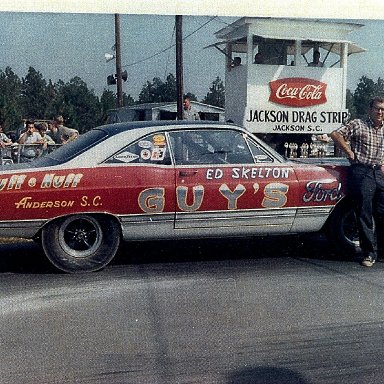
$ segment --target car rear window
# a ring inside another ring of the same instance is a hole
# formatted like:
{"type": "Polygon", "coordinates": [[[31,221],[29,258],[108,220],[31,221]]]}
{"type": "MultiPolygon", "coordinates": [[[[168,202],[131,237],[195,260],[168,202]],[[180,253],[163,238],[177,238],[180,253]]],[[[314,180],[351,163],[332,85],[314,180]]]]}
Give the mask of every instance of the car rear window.
{"type": "Polygon", "coordinates": [[[83,134],[79,135],[77,139],[69,143],[62,146],[49,154],[48,154],[37,159],[33,162],[33,166],[50,166],[60,164],[72,159],[85,151],[101,141],[105,140],[108,136],[107,132],[101,129],[93,129],[83,134]]]}

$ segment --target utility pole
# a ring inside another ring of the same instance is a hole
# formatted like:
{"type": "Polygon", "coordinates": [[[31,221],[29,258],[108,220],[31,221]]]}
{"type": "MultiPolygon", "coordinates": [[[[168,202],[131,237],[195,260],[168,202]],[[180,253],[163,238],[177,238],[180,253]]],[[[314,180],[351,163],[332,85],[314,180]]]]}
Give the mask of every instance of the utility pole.
{"type": "Polygon", "coordinates": [[[123,103],[122,78],[121,54],[120,33],[120,16],[119,14],[115,14],[115,38],[116,60],[116,73],[117,95],[117,108],[123,107],[123,103]]]}
{"type": "Polygon", "coordinates": [[[183,117],[183,95],[184,91],[183,76],[183,56],[182,33],[182,16],[177,14],[175,19],[176,27],[176,75],[177,97],[177,119],[182,121],[183,117]]]}

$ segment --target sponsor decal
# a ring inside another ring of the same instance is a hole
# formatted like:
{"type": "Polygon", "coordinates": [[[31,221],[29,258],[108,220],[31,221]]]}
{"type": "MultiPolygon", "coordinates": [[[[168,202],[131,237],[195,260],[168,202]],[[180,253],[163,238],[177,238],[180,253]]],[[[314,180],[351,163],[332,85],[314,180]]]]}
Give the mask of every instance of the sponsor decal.
{"type": "Polygon", "coordinates": [[[140,153],[140,157],[144,160],[149,160],[151,157],[151,151],[148,149],[142,149],[140,153]]]}
{"type": "MultiPolygon", "coordinates": [[[[75,200],[44,200],[42,201],[38,200],[34,200],[32,196],[27,196],[15,203],[16,209],[41,209],[64,208],[70,208],[75,206],[75,200]]],[[[98,195],[93,197],[89,196],[82,196],[80,199],[80,207],[100,207],[103,205],[101,196],[98,195]]]]}
{"type": "Polygon", "coordinates": [[[138,146],[142,148],[147,148],[145,149],[151,148],[152,145],[150,141],[146,140],[141,140],[140,142],[139,140],[138,146]]]}
{"type": "Polygon", "coordinates": [[[73,201],[75,200],[53,200],[43,201],[33,200],[32,197],[23,197],[20,201],[16,202],[15,205],[16,209],[37,209],[60,208],[64,208],[73,207],[75,202],[73,201]]]}
{"type": "Polygon", "coordinates": [[[307,203],[312,201],[315,202],[337,201],[342,196],[341,187],[341,182],[335,188],[334,183],[328,184],[330,183],[323,183],[319,181],[311,181],[307,183],[306,188],[307,192],[303,196],[303,201],[307,203]]]}
{"type": "MultiPolygon", "coordinates": [[[[262,179],[266,178],[277,179],[288,179],[292,173],[292,169],[285,167],[236,167],[231,169],[231,175],[232,179],[243,179],[247,180],[254,179],[262,179]]],[[[220,168],[209,168],[206,172],[206,180],[216,180],[220,179],[224,177],[224,171],[220,168]]]]}
{"type": "MultiPolygon", "coordinates": [[[[287,184],[275,182],[267,184],[262,191],[258,183],[254,183],[252,186],[253,195],[262,194],[263,199],[261,205],[264,208],[279,208],[283,207],[287,204],[289,187],[287,184]]],[[[185,212],[194,212],[200,209],[204,201],[204,195],[205,189],[203,185],[197,185],[192,187],[182,186],[178,186],[176,190],[177,206],[180,211],[185,212]]],[[[139,195],[138,202],[140,209],[145,213],[162,213],[166,205],[165,188],[156,187],[143,190],[139,195]]],[[[238,206],[238,200],[242,198],[247,189],[247,187],[240,183],[233,188],[224,183],[218,189],[222,199],[227,202],[227,210],[236,210],[238,206]]],[[[257,200],[252,200],[250,203],[254,202],[255,206],[252,208],[258,208],[257,200]]]]}
{"type": "Polygon", "coordinates": [[[154,135],[152,139],[155,146],[164,145],[166,144],[165,140],[166,140],[164,135],[162,134],[156,134],[158,135],[154,135]]]}
{"type": "Polygon", "coordinates": [[[162,146],[155,146],[152,150],[151,156],[151,160],[156,161],[163,160],[165,156],[166,150],[166,148],[162,146]]]}
{"type": "Polygon", "coordinates": [[[25,184],[30,188],[41,188],[39,189],[53,188],[57,189],[62,188],[76,188],[79,184],[83,176],[81,173],[77,174],[71,173],[63,175],[52,173],[50,174],[45,174],[42,179],[41,184],[38,184],[36,177],[31,177],[27,178],[27,175],[13,175],[9,177],[4,178],[0,178],[0,191],[13,190],[17,190],[21,189],[25,184]]]}
{"type": "Polygon", "coordinates": [[[83,207],[98,207],[103,205],[101,200],[101,196],[96,196],[92,198],[88,196],[82,196],[80,205],[83,207]]]}
{"type": "Polygon", "coordinates": [[[297,107],[305,107],[327,103],[326,92],[327,84],[313,79],[296,77],[298,78],[288,78],[278,79],[270,82],[270,94],[269,101],[278,104],[297,107]]]}
{"type": "Polygon", "coordinates": [[[134,161],[139,158],[139,155],[126,151],[124,152],[123,152],[114,156],[114,160],[115,158],[116,160],[128,163],[134,161]]]}

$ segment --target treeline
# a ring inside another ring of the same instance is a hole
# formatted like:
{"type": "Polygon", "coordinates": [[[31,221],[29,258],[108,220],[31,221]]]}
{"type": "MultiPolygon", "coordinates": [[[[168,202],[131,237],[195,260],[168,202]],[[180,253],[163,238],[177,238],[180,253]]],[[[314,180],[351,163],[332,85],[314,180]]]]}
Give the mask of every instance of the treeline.
{"type": "MultiPolygon", "coordinates": [[[[93,90],[88,89],[87,85],[80,77],[75,77],[65,84],[61,79],[55,84],[51,80],[46,81],[41,73],[30,66],[26,77],[20,78],[8,66],[4,71],[0,69],[0,121],[6,132],[19,128],[23,119],[52,119],[58,115],[63,115],[68,126],[78,129],[81,134],[94,127],[104,123],[107,116],[107,111],[116,107],[116,93],[105,88],[100,98],[96,96],[93,90]]],[[[123,94],[124,106],[140,103],[146,103],[176,101],[177,97],[176,82],[174,74],[169,74],[165,82],[158,78],[146,82],[141,91],[138,100],[134,100],[130,95],[123,94]]],[[[224,107],[224,84],[218,77],[212,84],[207,95],[202,101],[211,104],[224,107]]],[[[192,100],[196,100],[195,95],[188,93],[192,100]]]]}
{"type": "Polygon", "coordinates": [[[346,104],[352,118],[361,118],[366,116],[369,102],[372,98],[376,96],[384,98],[384,80],[379,77],[376,82],[366,76],[362,76],[354,91],[347,90],[347,100],[346,104]]]}
{"type": "MultiPolygon", "coordinates": [[[[65,84],[61,79],[55,84],[51,80],[46,81],[41,73],[30,67],[25,77],[19,78],[8,66],[4,71],[0,69],[0,121],[6,131],[15,130],[20,127],[22,120],[26,118],[43,119],[51,119],[58,115],[63,115],[68,126],[78,129],[81,134],[105,122],[108,110],[115,108],[116,104],[116,92],[105,88],[100,98],[96,96],[93,90],[88,89],[87,85],[80,77],[75,77],[65,84]]],[[[164,82],[158,77],[144,84],[137,100],[133,99],[130,95],[123,94],[124,106],[143,103],[164,102],[173,102],[177,100],[176,80],[174,74],[169,74],[164,82]]],[[[379,78],[376,82],[364,75],[354,91],[347,90],[347,106],[352,118],[363,117],[366,113],[369,101],[374,96],[384,96],[384,80],[379,78]]],[[[222,81],[218,76],[211,84],[206,95],[200,102],[225,108],[225,89],[222,81]]],[[[196,96],[191,93],[186,93],[193,100],[197,100],[196,96]]]]}

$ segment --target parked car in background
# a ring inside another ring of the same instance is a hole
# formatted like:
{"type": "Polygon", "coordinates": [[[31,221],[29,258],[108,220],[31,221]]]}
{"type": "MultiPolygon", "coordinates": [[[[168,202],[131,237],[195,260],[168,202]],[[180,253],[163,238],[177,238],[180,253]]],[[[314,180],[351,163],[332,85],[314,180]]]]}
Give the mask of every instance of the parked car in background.
{"type": "Polygon", "coordinates": [[[0,191],[2,208],[0,212],[0,236],[18,236],[39,239],[46,256],[58,268],[67,272],[95,271],[107,265],[115,255],[121,240],[144,240],[250,236],[312,232],[330,228],[329,234],[340,247],[353,251],[356,246],[350,227],[352,209],[345,192],[346,159],[325,161],[321,165],[287,160],[243,128],[225,123],[174,121],[159,121],[112,124],[94,128],[74,141],[32,162],[5,167],[0,173],[0,191]]]}

